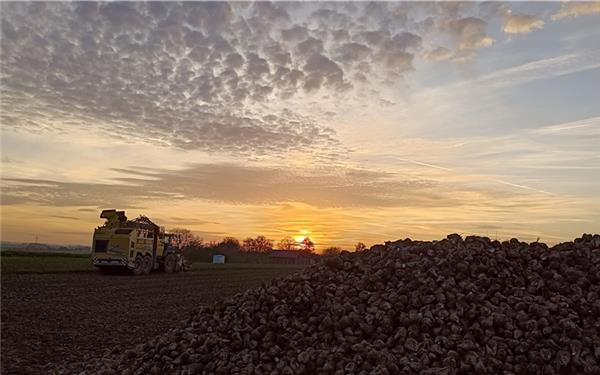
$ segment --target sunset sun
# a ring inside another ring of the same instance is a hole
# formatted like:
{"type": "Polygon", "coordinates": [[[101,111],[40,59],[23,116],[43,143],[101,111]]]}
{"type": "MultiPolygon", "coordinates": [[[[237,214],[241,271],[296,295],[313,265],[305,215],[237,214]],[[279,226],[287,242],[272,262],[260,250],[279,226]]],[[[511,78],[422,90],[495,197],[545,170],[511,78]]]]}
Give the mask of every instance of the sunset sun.
{"type": "Polygon", "coordinates": [[[307,237],[304,235],[298,235],[293,237],[296,242],[300,243],[307,237]]]}
{"type": "Polygon", "coordinates": [[[293,236],[294,240],[298,243],[302,243],[306,238],[311,238],[312,240],[312,231],[311,231],[307,229],[301,229],[297,235],[293,236]]]}

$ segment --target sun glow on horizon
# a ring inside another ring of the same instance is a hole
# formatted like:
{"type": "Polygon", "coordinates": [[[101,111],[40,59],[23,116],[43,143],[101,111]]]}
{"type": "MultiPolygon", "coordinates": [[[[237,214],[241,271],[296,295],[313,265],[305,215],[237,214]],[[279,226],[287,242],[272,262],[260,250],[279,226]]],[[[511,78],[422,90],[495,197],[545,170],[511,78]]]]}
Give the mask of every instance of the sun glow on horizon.
{"type": "Polygon", "coordinates": [[[306,229],[302,229],[301,231],[300,229],[300,234],[295,236],[293,236],[294,240],[298,243],[302,243],[306,238],[310,238],[310,235],[312,232],[306,229]]]}
{"type": "Polygon", "coordinates": [[[293,236],[294,240],[298,243],[300,243],[307,237],[303,235],[293,236]]]}

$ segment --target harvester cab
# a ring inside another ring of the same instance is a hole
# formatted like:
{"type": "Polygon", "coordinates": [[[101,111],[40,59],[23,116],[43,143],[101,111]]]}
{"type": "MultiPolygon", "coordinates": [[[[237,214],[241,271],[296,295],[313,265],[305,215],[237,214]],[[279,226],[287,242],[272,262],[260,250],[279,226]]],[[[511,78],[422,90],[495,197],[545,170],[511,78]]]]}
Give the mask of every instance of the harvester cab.
{"type": "Polygon", "coordinates": [[[126,222],[127,218],[124,212],[125,211],[117,211],[113,209],[108,209],[110,210],[103,210],[100,215],[100,218],[103,218],[107,220],[105,224],[105,226],[112,227],[117,227],[122,223],[126,222]]]}

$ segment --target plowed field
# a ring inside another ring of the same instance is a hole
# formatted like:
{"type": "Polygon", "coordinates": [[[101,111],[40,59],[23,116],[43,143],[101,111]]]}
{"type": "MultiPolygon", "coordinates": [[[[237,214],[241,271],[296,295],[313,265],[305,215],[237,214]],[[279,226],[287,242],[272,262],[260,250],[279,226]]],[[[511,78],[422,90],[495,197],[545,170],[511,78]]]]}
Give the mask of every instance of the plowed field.
{"type": "MultiPolygon", "coordinates": [[[[110,347],[116,351],[125,350],[154,336],[165,332],[187,318],[199,306],[261,284],[265,281],[297,272],[300,268],[271,265],[194,265],[191,271],[175,274],[158,273],[145,276],[115,275],[104,275],[86,268],[53,272],[46,267],[34,272],[32,267],[21,267],[26,271],[19,271],[19,265],[14,266],[15,259],[5,258],[10,261],[3,264],[1,291],[1,322],[2,326],[1,345],[2,374],[41,374],[58,363],[80,361],[89,356],[97,356],[110,347]]],[[[41,261],[45,259],[27,261],[41,261]]]]}

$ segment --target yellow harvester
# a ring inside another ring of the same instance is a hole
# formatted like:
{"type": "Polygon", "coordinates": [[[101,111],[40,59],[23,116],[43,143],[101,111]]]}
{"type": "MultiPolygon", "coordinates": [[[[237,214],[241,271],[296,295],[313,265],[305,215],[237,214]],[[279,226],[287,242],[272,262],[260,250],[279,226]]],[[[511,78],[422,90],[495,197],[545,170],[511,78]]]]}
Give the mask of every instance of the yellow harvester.
{"type": "Polygon", "coordinates": [[[162,229],[145,216],[141,216],[134,220],[127,220],[124,211],[117,211],[112,209],[102,211],[100,218],[106,219],[105,224],[95,229],[93,238],[92,251],[92,264],[102,270],[121,268],[129,268],[135,275],[148,274],[154,270],[162,269],[166,272],[179,272],[182,268],[183,260],[181,256],[169,243],[169,235],[162,229]]]}

